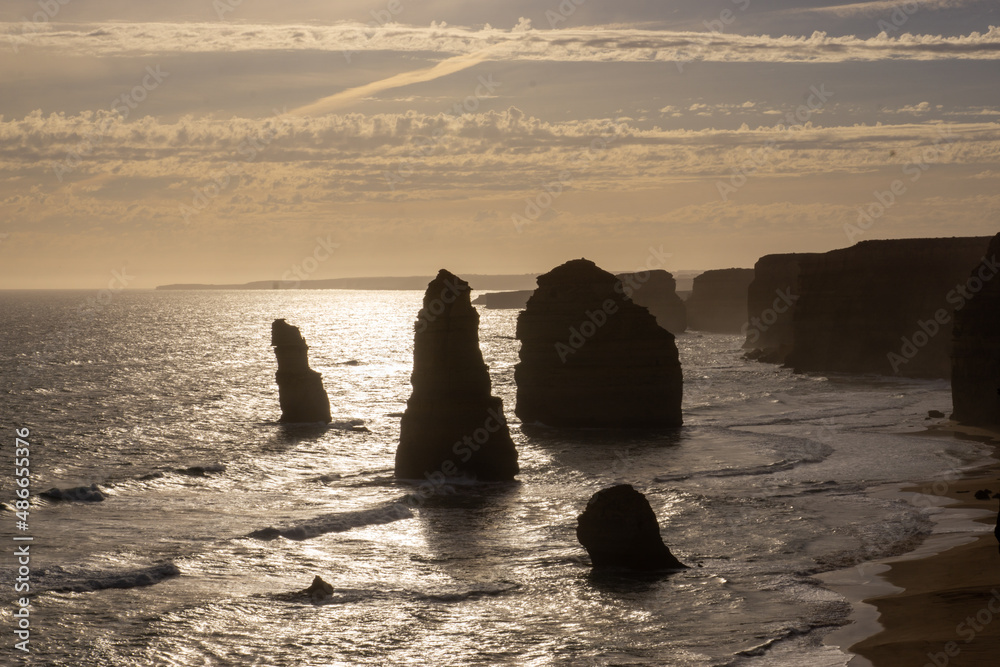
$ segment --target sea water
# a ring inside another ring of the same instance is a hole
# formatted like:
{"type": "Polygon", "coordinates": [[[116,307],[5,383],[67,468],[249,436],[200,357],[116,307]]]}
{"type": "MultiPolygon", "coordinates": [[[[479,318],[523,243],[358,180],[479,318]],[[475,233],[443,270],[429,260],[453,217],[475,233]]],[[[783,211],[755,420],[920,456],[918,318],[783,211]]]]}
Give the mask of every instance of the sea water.
{"type": "Polygon", "coordinates": [[[845,665],[852,656],[822,639],[848,622],[851,606],[816,576],[910,550],[931,528],[928,511],[887,490],[985,462],[983,446],[944,437],[915,437],[931,409],[950,409],[948,383],[894,378],[804,375],[743,359],[739,336],[687,333],[677,336],[684,376],[684,428],[672,432],[557,430],[521,424],[515,415],[516,310],[480,310],[480,344],[519,452],[521,472],[515,484],[450,485],[421,503],[405,503],[413,488],[392,478],[401,415],[410,392],[413,326],[423,296],[417,291],[125,291],[104,302],[85,292],[0,292],[3,395],[2,492],[2,651],[31,665],[679,665],[845,665]],[[624,481],[645,492],[658,517],[664,541],[690,569],[663,578],[594,574],[575,536],[576,518],[594,491],[624,481]],[[330,397],[334,423],[324,426],[280,425],[269,324],[278,317],[301,328],[330,397]],[[14,650],[15,535],[30,535],[30,654],[14,650]],[[32,501],[28,531],[15,529],[13,448],[16,428],[29,428],[32,501]],[[38,493],[94,484],[108,496],[103,502],[50,501],[38,493]],[[333,600],[318,606],[289,594],[307,587],[317,574],[334,586],[333,600]],[[272,527],[298,538],[260,539],[249,534],[272,527]]]}

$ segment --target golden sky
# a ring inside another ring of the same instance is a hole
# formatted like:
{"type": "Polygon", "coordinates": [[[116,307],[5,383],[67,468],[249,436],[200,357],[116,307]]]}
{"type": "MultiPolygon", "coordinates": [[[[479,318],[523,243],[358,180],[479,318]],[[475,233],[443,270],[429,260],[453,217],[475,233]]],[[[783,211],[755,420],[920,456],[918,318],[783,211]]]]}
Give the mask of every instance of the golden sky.
{"type": "Polygon", "coordinates": [[[324,244],[337,246],[308,276],[431,275],[443,267],[457,273],[540,273],[582,255],[616,272],[642,266],[652,246],[670,254],[669,270],[750,266],[764,253],[832,250],[864,239],[995,234],[1000,228],[1000,27],[1000,4],[984,0],[842,2],[797,0],[644,1],[640,0],[286,2],[14,0],[0,6],[0,288],[102,287],[125,266],[135,289],[176,282],[236,282],[277,279],[324,244]]]}

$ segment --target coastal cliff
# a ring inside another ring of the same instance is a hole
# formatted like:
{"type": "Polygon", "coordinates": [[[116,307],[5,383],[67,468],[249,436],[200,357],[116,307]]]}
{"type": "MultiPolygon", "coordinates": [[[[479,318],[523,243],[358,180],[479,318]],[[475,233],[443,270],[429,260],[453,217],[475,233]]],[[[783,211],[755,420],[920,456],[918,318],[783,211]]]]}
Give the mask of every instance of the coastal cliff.
{"type": "Polygon", "coordinates": [[[491,396],[491,380],[479,346],[479,314],[471,304],[469,283],[442,269],[427,288],[415,327],[413,368],[411,379],[413,390],[400,424],[400,438],[395,457],[395,476],[404,479],[427,479],[435,483],[447,478],[468,477],[483,481],[511,480],[518,473],[517,454],[504,416],[501,398],[491,396]]]}
{"type": "Polygon", "coordinates": [[[969,301],[963,293],[971,268],[979,262],[991,241],[990,237],[873,240],[801,260],[799,282],[800,294],[793,317],[794,347],[785,362],[797,372],[827,372],[868,373],[945,379],[951,376],[950,354],[954,311],[969,301]]]}
{"type": "Polygon", "coordinates": [[[960,422],[975,425],[1000,425],[1000,280],[997,276],[1000,253],[1000,233],[993,238],[983,260],[973,268],[966,284],[966,290],[971,296],[964,308],[956,310],[952,343],[952,389],[954,410],[952,418],[960,422]]]}
{"type": "Polygon", "coordinates": [[[687,324],[692,330],[722,333],[742,333],[747,320],[748,288],[754,277],[754,269],[747,269],[732,268],[706,271],[694,278],[692,293],[686,302],[687,314],[687,324]]]}
{"type": "Polygon", "coordinates": [[[520,361],[515,368],[517,391],[516,413],[524,423],[540,422],[552,427],[656,427],[681,425],[682,376],[674,335],[660,326],[646,308],[637,305],[624,295],[620,280],[584,258],[565,263],[537,279],[539,285],[518,318],[516,334],[521,343],[520,361]]]}
{"type": "Polygon", "coordinates": [[[625,294],[635,303],[648,309],[660,326],[674,334],[683,333],[687,327],[686,306],[676,292],[676,282],[672,274],[664,270],[657,269],[635,273],[624,273],[617,276],[622,282],[625,294]]]}
{"type": "Polygon", "coordinates": [[[801,262],[819,256],[815,253],[768,254],[757,261],[754,268],[754,277],[748,288],[747,321],[743,331],[746,337],[744,345],[748,358],[771,363],[783,363],[794,346],[794,335],[793,318],[800,291],[798,284],[801,262]]]}

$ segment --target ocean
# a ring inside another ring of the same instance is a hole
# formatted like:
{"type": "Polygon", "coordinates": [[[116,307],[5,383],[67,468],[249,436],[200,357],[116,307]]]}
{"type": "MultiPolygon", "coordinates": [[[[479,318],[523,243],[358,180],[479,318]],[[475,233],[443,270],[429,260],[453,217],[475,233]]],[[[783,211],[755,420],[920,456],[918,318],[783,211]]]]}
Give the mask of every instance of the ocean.
{"type": "Polygon", "coordinates": [[[521,425],[515,415],[516,310],[481,310],[480,342],[519,452],[521,473],[513,484],[450,485],[422,503],[406,503],[412,488],[391,475],[401,413],[409,395],[414,323],[423,294],[416,292],[274,290],[270,291],[128,291],[100,298],[83,291],[2,292],[3,446],[0,450],[3,654],[13,664],[73,666],[200,665],[795,665],[799,667],[847,665],[852,655],[824,639],[849,622],[852,605],[818,576],[910,550],[933,530],[935,509],[916,504],[898,489],[917,480],[946,478],[989,460],[982,444],[924,433],[928,410],[951,411],[948,382],[875,377],[798,375],[776,366],[743,360],[739,336],[691,333],[677,336],[685,382],[684,428],[671,432],[557,430],[521,425]],[[667,576],[639,577],[593,573],[575,536],[576,518],[596,490],[625,481],[648,495],[667,545],[690,569],[667,576]],[[270,324],[277,317],[301,328],[330,397],[334,423],[324,427],[280,424],[270,324]],[[27,654],[15,649],[15,545],[30,544],[30,637],[27,654]],[[16,529],[14,447],[17,428],[29,428],[31,503],[27,530],[16,529]],[[95,484],[108,496],[102,502],[56,501],[37,494],[95,484]],[[332,601],[317,605],[294,596],[318,574],[335,587],[332,601]],[[260,539],[249,534],[272,527],[296,538],[260,539]]]}

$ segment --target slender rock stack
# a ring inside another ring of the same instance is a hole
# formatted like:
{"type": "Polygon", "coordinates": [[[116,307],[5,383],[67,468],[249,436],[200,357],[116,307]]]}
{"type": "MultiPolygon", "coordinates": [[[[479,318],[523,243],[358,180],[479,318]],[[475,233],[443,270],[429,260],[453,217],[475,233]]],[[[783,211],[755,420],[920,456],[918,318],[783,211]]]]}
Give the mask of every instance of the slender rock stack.
{"type": "Polygon", "coordinates": [[[415,328],[413,371],[411,377],[413,390],[401,422],[400,440],[395,457],[395,476],[404,479],[427,479],[435,482],[454,477],[468,476],[485,481],[510,480],[518,473],[517,454],[504,417],[501,398],[491,396],[491,380],[479,346],[479,314],[471,304],[469,283],[442,269],[428,286],[415,328]]]}
{"type": "Polygon", "coordinates": [[[307,346],[297,327],[287,324],[284,319],[277,319],[272,324],[272,333],[271,344],[274,348],[278,366],[276,378],[279,389],[279,400],[282,413],[280,421],[286,423],[331,422],[329,399],[323,386],[321,374],[309,368],[307,346]]]}
{"type": "Polygon", "coordinates": [[[682,569],[687,567],[676,558],[662,540],[656,516],[645,496],[628,484],[621,484],[598,491],[590,499],[584,512],[578,517],[577,538],[589,553],[594,568],[615,567],[643,571],[682,569]]]}
{"type": "Polygon", "coordinates": [[[655,318],[660,326],[674,334],[683,333],[687,327],[686,307],[683,301],[676,293],[676,282],[672,274],[664,270],[657,269],[642,272],[621,274],[617,276],[622,282],[625,293],[638,305],[646,307],[655,318]]]}
{"type": "Polygon", "coordinates": [[[624,295],[621,281],[584,258],[565,263],[537,279],[538,287],[517,319],[517,338],[521,341],[520,360],[514,371],[517,388],[516,413],[524,423],[538,422],[555,427],[664,427],[681,425],[682,374],[673,334],[659,326],[646,308],[637,305],[624,295]]]}
{"type": "Polygon", "coordinates": [[[954,419],[964,423],[979,425],[1000,425],[1000,274],[1000,233],[991,242],[984,258],[975,267],[966,283],[965,291],[970,297],[961,309],[956,308],[951,353],[952,366],[951,370],[954,419]]]}

